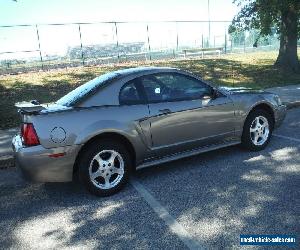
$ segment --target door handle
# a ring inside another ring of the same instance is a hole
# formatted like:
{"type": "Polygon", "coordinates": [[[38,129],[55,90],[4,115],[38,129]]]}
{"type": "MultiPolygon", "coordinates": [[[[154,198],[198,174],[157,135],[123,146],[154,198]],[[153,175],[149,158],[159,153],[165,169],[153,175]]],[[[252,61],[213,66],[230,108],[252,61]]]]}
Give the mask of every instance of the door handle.
{"type": "Polygon", "coordinates": [[[169,109],[162,109],[158,111],[162,114],[167,114],[171,113],[171,110],[169,109]]]}

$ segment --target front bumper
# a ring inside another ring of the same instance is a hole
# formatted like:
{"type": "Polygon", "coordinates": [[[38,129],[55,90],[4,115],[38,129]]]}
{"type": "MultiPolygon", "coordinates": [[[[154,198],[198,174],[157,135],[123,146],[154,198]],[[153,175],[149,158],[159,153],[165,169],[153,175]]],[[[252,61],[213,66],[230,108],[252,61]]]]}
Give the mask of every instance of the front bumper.
{"type": "Polygon", "coordinates": [[[279,105],[281,106],[277,106],[274,113],[275,123],[275,128],[279,127],[282,123],[285,117],[287,112],[287,108],[286,105],[279,105]]]}
{"type": "Polygon", "coordinates": [[[77,155],[80,149],[80,145],[69,146],[47,149],[40,145],[36,146],[28,147],[24,147],[22,144],[21,137],[17,134],[13,139],[12,146],[14,153],[15,162],[17,166],[21,171],[24,177],[30,181],[39,182],[64,182],[71,181],[73,176],[73,168],[75,161],[77,155]],[[54,158],[50,157],[49,155],[57,154],[60,153],[64,153],[62,157],[54,158]]]}

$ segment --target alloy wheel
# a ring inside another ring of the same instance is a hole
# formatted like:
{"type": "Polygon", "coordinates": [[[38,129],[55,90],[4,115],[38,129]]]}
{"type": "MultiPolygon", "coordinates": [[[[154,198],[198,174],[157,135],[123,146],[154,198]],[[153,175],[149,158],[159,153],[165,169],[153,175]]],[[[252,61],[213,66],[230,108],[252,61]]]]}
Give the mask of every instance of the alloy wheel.
{"type": "Polygon", "coordinates": [[[250,128],[250,136],[251,140],[254,145],[259,146],[263,145],[268,139],[269,134],[270,132],[269,128],[269,124],[268,119],[263,116],[257,116],[252,122],[250,128]]]}
{"type": "Polygon", "coordinates": [[[97,188],[104,189],[110,189],[118,185],[122,179],[124,175],[124,161],[121,155],[117,152],[113,150],[103,150],[94,156],[90,163],[89,170],[89,176],[91,181],[97,188]]]}

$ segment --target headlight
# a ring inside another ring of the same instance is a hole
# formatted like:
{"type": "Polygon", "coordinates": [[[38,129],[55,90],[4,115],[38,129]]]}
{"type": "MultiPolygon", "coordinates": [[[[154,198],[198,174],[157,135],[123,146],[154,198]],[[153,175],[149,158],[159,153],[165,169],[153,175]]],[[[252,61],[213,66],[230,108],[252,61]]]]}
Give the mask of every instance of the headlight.
{"type": "Polygon", "coordinates": [[[279,96],[277,95],[275,95],[274,98],[275,102],[276,100],[277,105],[280,105],[278,106],[282,105],[282,102],[279,96]]]}

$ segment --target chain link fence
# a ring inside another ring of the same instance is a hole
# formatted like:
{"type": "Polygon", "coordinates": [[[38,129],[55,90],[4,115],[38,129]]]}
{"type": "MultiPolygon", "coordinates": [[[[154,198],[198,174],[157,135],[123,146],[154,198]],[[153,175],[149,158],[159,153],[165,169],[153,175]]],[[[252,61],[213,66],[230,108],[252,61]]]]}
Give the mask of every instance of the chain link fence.
{"type": "Polygon", "coordinates": [[[168,22],[152,22],[148,23],[138,22],[112,22],[90,23],[53,24],[31,25],[0,26],[0,74],[14,73],[21,72],[90,65],[97,65],[133,61],[157,60],[162,59],[171,59],[185,57],[214,55],[222,53],[244,53],[256,50],[271,50],[278,49],[279,43],[276,35],[258,39],[259,33],[255,30],[228,34],[229,21],[172,21],[168,22]]]}

